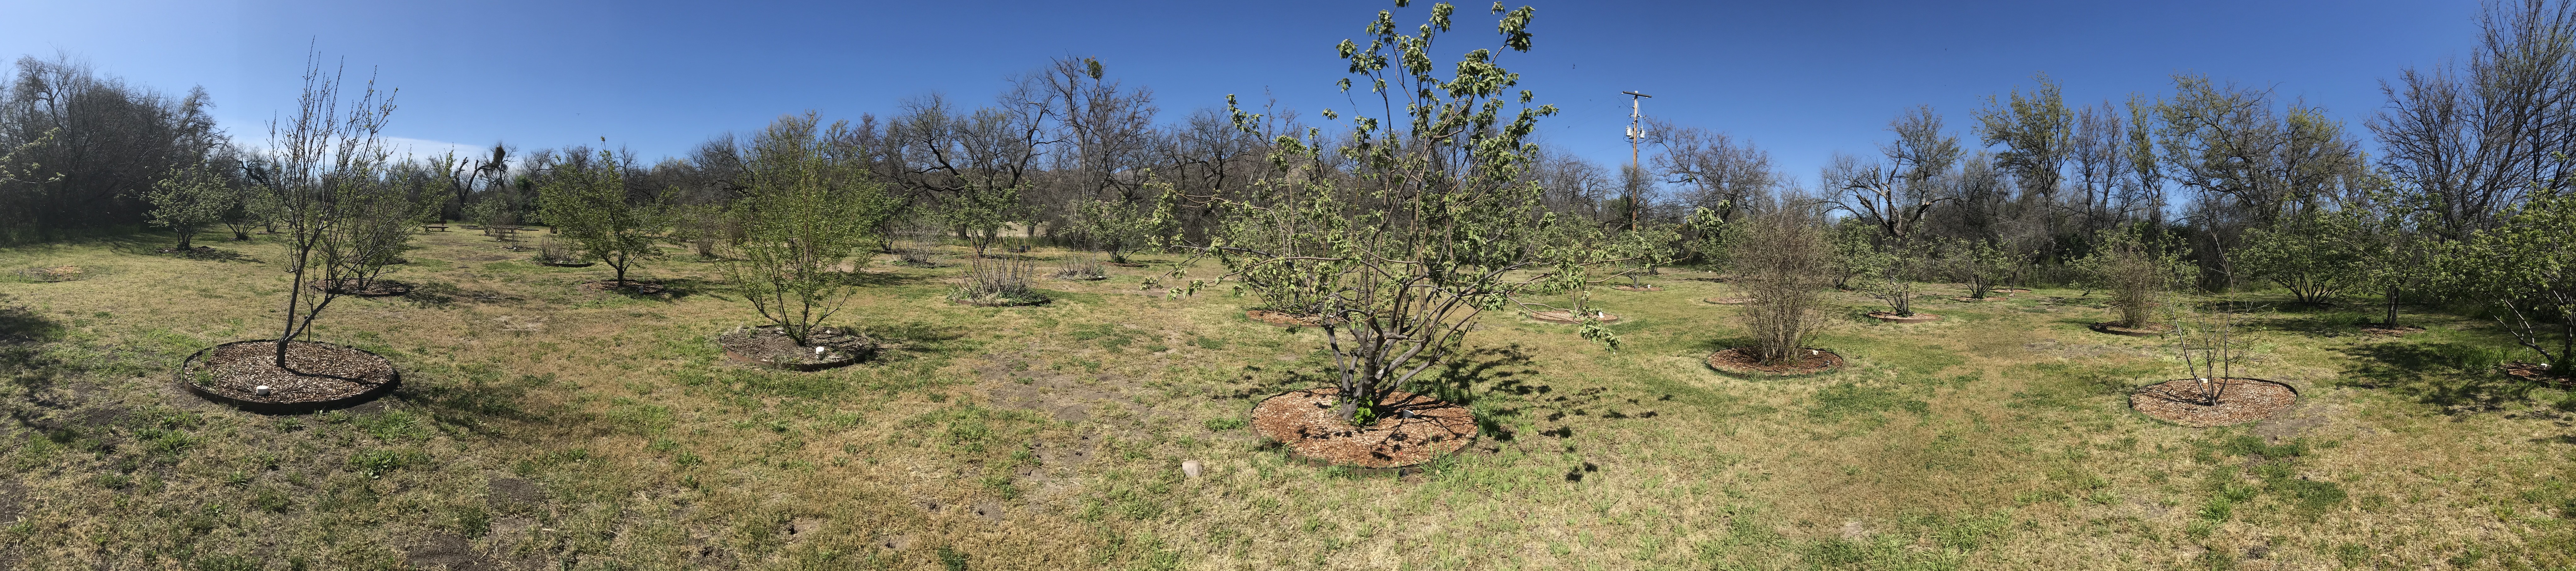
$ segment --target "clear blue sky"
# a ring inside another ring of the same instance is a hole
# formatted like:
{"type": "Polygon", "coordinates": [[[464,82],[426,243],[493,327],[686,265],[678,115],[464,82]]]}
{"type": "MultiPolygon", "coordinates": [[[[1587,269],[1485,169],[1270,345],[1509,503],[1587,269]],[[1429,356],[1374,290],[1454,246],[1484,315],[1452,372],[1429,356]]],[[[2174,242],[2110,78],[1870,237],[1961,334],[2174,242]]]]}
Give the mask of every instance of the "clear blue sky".
{"type": "MultiPolygon", "coordinates": [[[[1391,4],[1377,1],[1222,2],[816,2],[811,3],[130,1],[0,2],[0,54],[73,55],[112,75],[175,92],[202,84],[219,104],[215,114],[236,136],[255,141],[265,120],[291,103],[308,44],[402,91],[390,134],[418,141],[538,147],[609,140],[650,156],[676,154],[718,132],[751,130],[781,114],[811,109],[837,118],[889,112],[905,98],[938,91],[967,103],[986,103],[1008,77],[1058,56],[1098,56],[1115,79],[1153,88],[1167,121],[1236,93],[1256,102],[1267,92],[1304,111],[1345,104],[1331,85],[1341,71],[1331,47],[1391,4]]],[[[1544,124],[1544,137],[1608,164],[1625,160],[1623,89],[1652,93],[1648,113],[1733,134],[1765,146],[1789,173],[1807,181],[1833,152],[1869,153],[1900,108],[1935,105],[1965,137],[1969,111],[2043,70],[2059,80],[2074,103],[2166,92],[2173,72],[2201,72],[2323,106],[2355,128],[2384,102],[2377,83],[2402,68],[2458,59],[2473,45],[2478,5],[2467,0],[2319,2],[2230,0],[2171,2],[1536,2],[1536,50],[1504,59],[1544,101],[1567,110],[1544,124]]],[[[1482,6],[1468,3],[1460,30],[1441,45],[1445,56],[1495,43],[1482,6]]],[[[1425,13],[1419,4],[1398,14],[1408,27],[1425,13]]]]}

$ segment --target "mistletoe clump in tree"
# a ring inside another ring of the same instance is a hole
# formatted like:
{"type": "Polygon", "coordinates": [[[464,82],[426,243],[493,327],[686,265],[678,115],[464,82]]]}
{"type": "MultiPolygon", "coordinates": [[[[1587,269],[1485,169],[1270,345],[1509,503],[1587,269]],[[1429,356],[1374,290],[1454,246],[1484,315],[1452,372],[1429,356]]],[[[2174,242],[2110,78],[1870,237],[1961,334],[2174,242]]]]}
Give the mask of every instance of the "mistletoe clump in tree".
{"type": "MultiPolygon", "coordinates": [[[[1207,244],[1191,248],[1199,256],[1214,256],[1247,285],[1310,304],[1321,314],[1339,396],[1335,414],[1363,426],[1379,416],[1383,398],[1449,356],[1461,343],[1468,323],[1482,310],[1508,307],[1515,289],[1530,282],[1507,279],[1509,272],[1552,264],[1543,254],[1549,217],[1541,206],[1542,190],[1521,174],[1538,150],[1529,140],[1539,118],[1556,113],[1553,105],[1532,105],[1533,93],[1514,89],[1520,77],[1497,64],[1495,50],[1468,51],[1444,79],[1430,54],[1435,37],[1450,30],[1454,6],[1441,2],[1415,35],[1403,33],[1386,10],[1368,26],[1366,43],[1344,40],[1338,49],[1350,72],[1365,83],[1341,80],[1342,90],[1364,89],[1404,116],[1375,117],[1355,113],[1337,158],[1349,161],[1350,177],[1336,177],[1322,150],[1328,138],[1320,129],[1274,139],[1270,174],[1255,182],[1243,197],[1208,197],[1225,216],[1207,244]]],[[[1528,51],[1532,8],[1505,11],[1497,2],[1498,30],[1509,50],[1528,51]]],[[[1228,101],[1238,127],[1252,133],[1259,119],[1228,101]]]]}
{"type": "Polygon", "coordinates": [[[602,149],[594,160],[569,162],[546,173],[537,187],[540,216],[576,245],[582,255],[608,264],[615,271],[614,287],[629,287],[628,274],[646,259],[659,256],[656,235],[668,225],[668,210],[658,196],[632,197],[625,181],[626,158],[602,149]]]}

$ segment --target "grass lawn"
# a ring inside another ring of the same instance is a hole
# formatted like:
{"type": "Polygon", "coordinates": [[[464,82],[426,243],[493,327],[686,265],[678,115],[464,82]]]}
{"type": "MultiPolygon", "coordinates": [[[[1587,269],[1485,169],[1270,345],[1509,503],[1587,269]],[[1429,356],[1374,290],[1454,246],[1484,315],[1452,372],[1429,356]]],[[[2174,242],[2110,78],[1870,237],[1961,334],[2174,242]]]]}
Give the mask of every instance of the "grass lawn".
{"type": "MultiPolygon", "coordinates": [[[[1277,328],[1242,316],[1250,301],[1223,290],[1172,300],[1144,284],[1170,267],[1111,268],[1111,280],[1046,282],[1056,301],[1041,307],[976,308],[943,301],[964,260],[954,247],[942,268],[872,265],[837,324],[859,328],[893,346],[867,364],[808,374],[729,364],[710,339],[759,317],[716,282],[716,266],[674,255],[638,272],[673,286],[666,296],[633,296],[580,289],[609,269],[543,267],[470,231],[423,234],[394,278],[419,285],[412,297],[340,299],[323,318],[317,337],[391,356],[407,383],[392,396],[352,410],[270,417],[213,406],[175,387],[170,371],[196,349],[275,335],[287,282],[274,239],[208,243],[240,257],[191,260],[153,253],[163,234],[0,250],[0,467],[0,568],[31,569],[2223,569],[2562,569],[2576,566],[2576,396],[2501,375],[2491,365],[2519,354],[2488,321],[2409,311],[2427,331],[2399,339],[2364,335],[2352,323],[2376,309],[2296,310],[2254,293],[2255,375],[2296,386],[2301,404],[2271,421],[2220,429],[2184,429],[2127,410],[2127,389],[2182,376],[2182,365],[2157,341],[2087,331],[2111,314],[2077,291],[2044,289],[2003,302],[1955,303],[1959,285],[1931,285],[1918,308],[1948,318],[1921,324],[1877,324],[1864,297],[1834,293],[1835,319],[1814,344],[1849,358],[1845,371],[1798,378],[1737,378],[1710,371],[1700,359],[1738,340],[1737,308],[1696,301],[1733,290],[1688,270],[1654,277],[1662,292],[1595,291],[1627,345],[1615,354],[1561,326],[1499,313],[1481,317],[1466,354],[1419,388],[1474,408],[1486,433],[1465,452],[1404,476],[1308,466],[1251,436],[1244,416],[1257,399],[1322,379],[1321,331],[1277,328]],[[15,270],[80,265],[82,279],[44,284],[15,270]],[[1181,474],[1185,459],[1207,465],[1198,479],[1181,474]]],[[[1041,248],[1042,267],[1068,255],[1041,248]]]]}

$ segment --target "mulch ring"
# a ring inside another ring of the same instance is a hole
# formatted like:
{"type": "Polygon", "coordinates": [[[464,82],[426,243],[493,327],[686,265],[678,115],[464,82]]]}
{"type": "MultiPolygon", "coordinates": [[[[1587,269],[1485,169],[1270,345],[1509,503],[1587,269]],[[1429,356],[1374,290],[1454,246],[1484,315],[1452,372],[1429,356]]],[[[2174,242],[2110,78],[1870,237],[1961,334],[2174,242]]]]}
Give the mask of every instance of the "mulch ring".
{"type": "Polygon", "coordinates": [[[79,280],[87,275],[82,267],[67,265],[63,266],[27,268],[14,272],[23,277],[42,282],[57,282],[79,280]]]}
{"type": "Polygon", "coordinates": [[[842,328],[818,328],[808,335],[807,344],[799,345],[778,325],[750,328],[741,328],[718,335],[717,342],[728,357],[736,361],[758,366],[803,371],[812,371],[850,365],[865,359],[875,351],[877,344],[866,336],[842,328]]]}
{"type": "Polygon", "coordinates": [[[1876,311],[1865,314],[1869,317],[1883,321],[1902,323],[1915,323],[1935,321],[1943,318],[1939,315],[1917,312],[1910,315],[1902,315],[1889,311],[1876,311]]]}
{"type": "Polygon", "coordinates": [[[1706,303],[1722,305],[1739,305],[1749,303],[1754,299],[1749,297],[1730,297],[1728,298],[1705,298],[1701,300],[1706,303]]]}
{"type": "Polygon", "coordinates": [[[1246,317],[1258,321],[1281,327],[1322,327],[1327,320],[1325,316],[1318,315],[1299,315],[1275,311],[1255,309],[1246,311],[1246,317]]]}
{"type": "Polygon", "coordinates": [[[2119,335],[2138,337],[2148,337],[2168,334],[2176,330],[2172,324],[2146,324],[2141,327],[2134,328],[2122,326],[2112,322],[2101,322],[2093,324],[2090,328],[2095,331],[2119,335]]]}
{"type": "Polygon", "coordinates": [[[273,339],[227,343],[191,355],[177,371],[177,380],[192,392],[214,401],[257,412],[281,413],[304,412],[355,404],[390,391],[399,381],[399,373],[387,358],[353,347],[310,341],[296,341],[290,344],[287,359],[290,370],[276,367],[273,339]]]}
{"type": "Polygon", "coordinates": [[[2423,327],[2407,326],[2399,326],[2391,328],[2374,325],[2366,325],[2361,328],[2362,332],[2379,335],[2396,336],[2401,336],[2426,331],[2423,327]]]}
{"type": "Polygon", "coordinates": [[[2013,294],[2030,293],[2034,290],[2025,288],[1992,288],[1987,291],[1994,293],[2013,294]]]}
{"type": "Polygon", "coordinates": [[[2508,375],[2563,387],[2576,387],[2576,380],[2563,376],[2552,375],[2545,365],[2522,362],[2512,362],[2500,366],[2508,375]]]}
{"type": "Polygon", "coordinates": [[[1650,285],[1643,286],[1619,285],[1612,285],[1612,289],[1623,291],[1643,291],[1647,292],[1656,291],[1662,291],[1662,287],[1650,285]]]}
{"type": "MultiPolygon", "coordinates": [[[[1573,324],[1582,322],[1581,318],[1569,310],[1550,310],[1529,313],[1530,318],[1548,322],[1573,324]]],[[[1603,323],[1617,322],[1620,316],[1594,311],[1593,316],[1595,321],[1603,323]]]]}
{"type": "Polygon", "coordinates": [[[1398,468],[1418,464],[1442,454],[1453,453],[1474,440],[1479,431],[1472,414],[1466,407],[1404,392],[1390,392],[1379,403],[1379,409],[1387,413],[1370,426],[1354,426],[1335,415],[1336,387],[1288,391],[1265,399],[1252,412],[1252,426],[1258,434],[1285,445],[1298,457],[1329,464],[1370,468],[1398,468]]]}
{"type": "Polygon", "coordinates": [[[1101,265],[1132,268],[1145,267],[1148,265],[1147,264],[1124,262],[1100,262],[1103,264],[1101,265]]]}
{"type": "Polygon", "coordinates": [[[1801,348],[1793,353],[1793,362],[1774,364],[1760,363],[1752,347],[1738,347],[1717,351],[1705,359],[1707,366],[1722,372],[1743,375],[1779,375],[1784,376],[1814,374],[1836,370],[1843,366],[1845,359],[1833,352],[1810,348],[1801,348]]]}
{"type": "Polygon", "coordinates": [[[583,291],[631,293],[645,295],[652,295],[667,292],[667,286],[661,283],[632,280],[617,281],[612,279],[580,282],[577,287],[583,291]]]}
{"type": "Polygon", "coordinates": [[[593,266],[596,262],[591,262],[576,260],[549,259],[540,257],[535,259],[537,263],[544,266],[577,268],[593,266]]]}
{"type": "Polygon", "coordinates": [[[2209,406],[2193,402],[2203,386],[2203,379],[2178,379],[2144,387],[2132,393],[2130,400],[2132,408],[2148,416],[2186,426],[2200,428],[2238,424],[2268,418],[2291,407],[2296,401],[2297,391],[2288,385],[2269,380],[2246,378],[2206,378],[2209,388],[2219,392],[2218,404],[2209,406]]]}
{"type": "Polygon", "coordinates": [[[1952,301],[1976,303],[1977,302],[1993,302],[2008,301],[2007,297],[1995,297],[1979,298],[1962,296],[1950,298],[1952,301]]]}
{"type": "Polygon", "coordinates": [[[411,291],[411,285],[389,280],[375,280],[362,283],[354,278],[343,278],[337,281],[336,287],[327,286],[323,280],[314,280],[307,282],[308,288],[343,295],[350,295],[364,297],[377,297],[403,295],[411,291]]]}

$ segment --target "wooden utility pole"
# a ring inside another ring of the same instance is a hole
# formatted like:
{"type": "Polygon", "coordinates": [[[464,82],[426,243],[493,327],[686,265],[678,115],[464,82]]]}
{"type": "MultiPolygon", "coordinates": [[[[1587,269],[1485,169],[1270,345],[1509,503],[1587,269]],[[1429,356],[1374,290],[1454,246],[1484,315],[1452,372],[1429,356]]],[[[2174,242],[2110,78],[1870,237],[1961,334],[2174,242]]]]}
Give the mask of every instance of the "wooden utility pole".
{"type": "MultiPolygon", "coordinates": [[[[1642,126],[1641,99],[1653,97],[1633,90],[1620,92],[1632,96],[1631,124],[1626,128],[1626,136],[1631,145],[1631,163],[1630,168],[1642,171],[1639,152],[1640,144],[1646,137],[1646,131],[1642,126]]],[[[1640,230],[1641,189],[1629,187],[1627,200],[1631,218],[1631,231],[1640,230]]]]}

